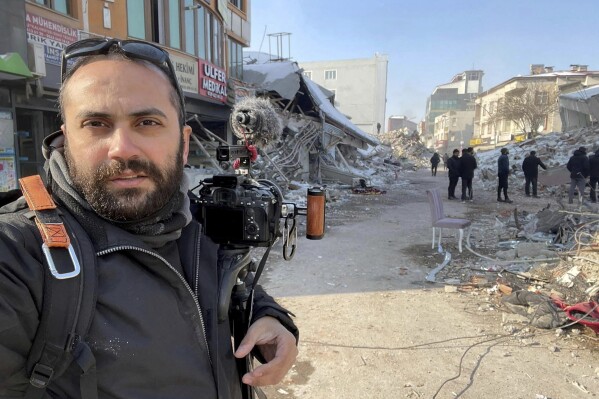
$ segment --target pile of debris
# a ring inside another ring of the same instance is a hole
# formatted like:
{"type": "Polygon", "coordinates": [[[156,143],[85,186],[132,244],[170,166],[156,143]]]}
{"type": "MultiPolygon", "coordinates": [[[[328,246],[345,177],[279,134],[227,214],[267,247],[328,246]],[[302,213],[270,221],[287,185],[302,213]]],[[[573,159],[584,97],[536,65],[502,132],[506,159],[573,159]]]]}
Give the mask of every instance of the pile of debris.
{"type": "MultiPolygon", "coordinates": [[[[599,149],[599,127],[588,127],[566,132],[554,132],[518,143],[511,143],[505,146],[509,151],[510,167],[512,172],[509,178],[509,184],[513,187],[518,187],[525,181],[521,166],[524,159],[532,150],[536,151],[536,155],[547,167],[547,171],[539,170],[539,176],[540,190],[559,195],[564,190],[558,186],[569,183],[569,173],[566,168],[566,164],[575,150],[585,146],[588,155],[599,149]]],[[[497,160],[500,154],[499,149],[477,152],[476,157],[479,165],[475,179],[479,179],[487,190],[495,190],[497,186],[497,160]]]]}
{"type": "Polygon", "coordinates": [[[399,161],[404,169],[409,170],[417,170],[416,169],[430,166],[430,159],[432,152],[420,140],[420,135],[416,132],[410,132],[400,129],[388,132],[377,136],[383,144],[391,148],[393,157],[399,161]]]}

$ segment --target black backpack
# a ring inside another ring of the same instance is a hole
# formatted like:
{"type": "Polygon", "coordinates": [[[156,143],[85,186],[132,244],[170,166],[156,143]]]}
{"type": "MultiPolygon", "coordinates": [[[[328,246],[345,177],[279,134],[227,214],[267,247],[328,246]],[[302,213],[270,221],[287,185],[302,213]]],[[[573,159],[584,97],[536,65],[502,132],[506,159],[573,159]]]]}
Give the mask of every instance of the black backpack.
{"type": "Polygon", "coordinates": [[[30,383],[25,394],[25,399],[42,399],[49,384],[63,374],[74,361],[81,368],[80,387],[82,399],[98,399],[95,360],[92,351],[84,340],[90,327],[96,303],[96,258],[94,248],[88,236],[72,217],[62,213],[56,208],[39,175],[35,175],[20,179],[22,190],[31,211],[25,214],[28,218],[34,218],[44,241],[42,246],[45,257],[43,306],[40,323],[27,360],[27,370],[30,376],[30,383]]]}

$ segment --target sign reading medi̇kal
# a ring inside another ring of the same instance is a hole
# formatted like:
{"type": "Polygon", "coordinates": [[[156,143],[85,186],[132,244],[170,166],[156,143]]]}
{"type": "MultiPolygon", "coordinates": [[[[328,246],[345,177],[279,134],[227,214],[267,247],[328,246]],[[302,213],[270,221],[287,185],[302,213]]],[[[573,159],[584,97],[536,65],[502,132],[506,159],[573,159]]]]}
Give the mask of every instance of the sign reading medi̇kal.
{"type": "Polygon", "coordinates": [[[44,46],[44,54],[45,62],[54,65],[60,65],[62,50],[68,45],[78,40],[78,30],[53,21],[44,17],[27,12],[26,17],[26,22],[27,38],[28,42],[44,46]]]}
{"type": "Polygon", "coordinates": [[[198,94],[199,91],[198,86],[198,61],[193,58],[186,58],[170,53],[170,57],[172,62],[179,85],[183,91],[198,94]]]}
{"type": "Polygon", "coordinates": [[[200,83],[199,94],[224,103],[227,101],[227,86],[225,70],[218,67],[204,60],[199,59],[199,64],[200,72],[199,70],[200,83]]]}

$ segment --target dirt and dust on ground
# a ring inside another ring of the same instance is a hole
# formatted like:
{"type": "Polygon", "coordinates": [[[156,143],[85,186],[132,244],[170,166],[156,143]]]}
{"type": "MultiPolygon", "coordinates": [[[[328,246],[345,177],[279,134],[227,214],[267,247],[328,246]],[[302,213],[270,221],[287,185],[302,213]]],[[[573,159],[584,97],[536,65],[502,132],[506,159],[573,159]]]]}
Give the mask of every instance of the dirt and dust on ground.
{"type": "Polygon", "coordinates": [[[517,236],[516,219],[523,224],[549,204],[556,206],[553,199],[542,191],[540,199],[525,198],[520,187],[509,189],[514,204],[495,203],[494,192],[485,191],[479,181],[474,181],[474,202],[444,201],[446,215],[472,219],[471,250],[457,251],[457,234],[444,232],[443,249],[451,254],[451,261],[434,275],[434,283],[425,279],[444,262],[445,254],[431,247],[432,232],[426,189],[437,188],[446,193],[447,175],[441,169],[434,178],[427,169],[413,172],[402,171],[398,181],[385,187],[382,195],[351,194],[351,190],[330,188],[335,200],[327,203],[326,238],[316,241],[299,239],[295,257],[289,262],[283,260],[278,247],[272,251],[262,282],[266,289],[293,313],[300,329],[299,356],[294,366],[280,384],[264,389],[269,399],[306,398],[436,398],[561,399],[599,397],[599,335],[579,323],[564,321],[562,328],[540,328],[536,313],[545,310],[532,302],[517,306],[501,301],[512,292],[529,292],[540,295],[555,293],[573,295],[585,272],[570,276],[565,285],[554,285],[555,277],[567,275],[566,256],[557,260],[546,254],[544,260],[526,261],[522,253],[511,260],[497,259],[499,253],[516,249],[524,240],[517,236]],[[547,270],[546,275],[537,274],[535,270],[547,270]],[[523,267],[532,263],[535,269],[523,267]]]}

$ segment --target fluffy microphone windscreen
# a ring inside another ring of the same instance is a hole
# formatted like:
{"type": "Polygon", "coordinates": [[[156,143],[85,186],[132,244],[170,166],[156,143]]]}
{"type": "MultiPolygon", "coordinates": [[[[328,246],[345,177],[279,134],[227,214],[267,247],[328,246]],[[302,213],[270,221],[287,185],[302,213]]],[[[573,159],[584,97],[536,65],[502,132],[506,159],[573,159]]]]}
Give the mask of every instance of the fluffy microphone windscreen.
{"type": "Polygon", "coordinates": [[[281,120],[270,101],[262,98],[246,97],[235,105],[231,114],[231,123],[234,133],[238,138],[252,141],[261,150],[266,151],[274,145],[281,135],[283,126],[281,120]]]}

